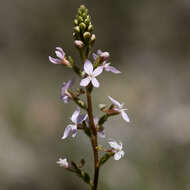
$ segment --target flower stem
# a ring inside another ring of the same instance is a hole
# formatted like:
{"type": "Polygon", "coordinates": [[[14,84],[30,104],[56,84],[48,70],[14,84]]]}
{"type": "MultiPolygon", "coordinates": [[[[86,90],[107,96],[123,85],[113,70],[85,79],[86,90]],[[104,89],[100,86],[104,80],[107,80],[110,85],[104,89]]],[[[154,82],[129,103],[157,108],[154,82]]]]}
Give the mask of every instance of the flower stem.
{"type": "Polygon", "coordinates": [[[97,138],[97,132],[94,122],[94,120],[92,106],[91,94],[90,93],[88,90],[88,88],[86,88],[86,92],[87,98],[88,108],[87,108],[89,120],[91,129],[92,129],[93,135],[92,134],[91,140],[94,156],[94,187],[93,185],[92,190],[97,190],[98,181],[99,173],[99,162],[97,146],[98,143],[97,138]]]}

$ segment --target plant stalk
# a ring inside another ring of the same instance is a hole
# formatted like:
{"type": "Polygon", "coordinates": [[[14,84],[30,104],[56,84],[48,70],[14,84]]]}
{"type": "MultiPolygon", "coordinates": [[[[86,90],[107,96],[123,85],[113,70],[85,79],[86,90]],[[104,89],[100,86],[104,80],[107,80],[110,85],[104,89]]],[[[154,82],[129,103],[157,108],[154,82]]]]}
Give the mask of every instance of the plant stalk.
{"type": "Polygon", "coordinates": [[[94,156],[94,187],[93,185],[92,190],[97,190],[98,183],[99,171],[99,162],[97,146],[98,142],[97,141],[97,132],[96,127],[94,123],[94,119],[93,115],[92,104],[91,95],[87,88],[86,87],[86,92],[87,98],[88,108],[87,108],[89,120],[91,129],[92,129],[93,135],[92,134],[91,140],[94,156]]]}

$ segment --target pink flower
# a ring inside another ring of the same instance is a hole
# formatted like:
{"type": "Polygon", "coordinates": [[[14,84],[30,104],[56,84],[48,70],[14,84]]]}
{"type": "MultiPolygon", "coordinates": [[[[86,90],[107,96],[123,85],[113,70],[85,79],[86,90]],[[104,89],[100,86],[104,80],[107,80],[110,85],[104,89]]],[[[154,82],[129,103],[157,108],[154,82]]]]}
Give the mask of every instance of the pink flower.
{"type": "Polygon", "coordinates": [[[128,110],[123,108],[124,104],[120,104],[120,103],[110,96],[108,96],[108,97],[115,106],[113,109],[118,112],[120,112],[120,113],[122,117],[126,122],[130,122],[130,120],[126,112],[124,111],[128,110]]]}
{"type": "Polygon", "coordinates": [[[97,79],[96,80],[96,76],[100,75],[102,73],[103,69],[102,67],[97,67],[93,72],[93,66],[91,62],[87,59],[84,64],[84,70],[87,75],[87,77],[81,80],[80,85],[83,86],[89,86],[87,85],[91,82],[93,86],[97,88],[99,87],[99,83],[97,79]]]}
{"type": "Polygon", "coordinates": [[[71,67],[71,66],[70,62],[66,59],[65,53],[62,48],[58,47],[56,47],[56,49],[55,53],[58,58],[54,58],[50,56],[49,57],[49,61],[54,64],[63,64],[69,67],[71,67]]]}
{"type": "Polygon", "coordinates": [[[77,125],[81,123],[86,119],[87,115],[81,114],[80,113],[80,108],[75,109],[77,110],[72,114],[71,120],[73,123],[74,124],[69,124],[65,129],[64,134],[62,138],[63,139],[67,138],[71,130],[72,132],[72,137],[74,138],[77,134],[77,125]]]}

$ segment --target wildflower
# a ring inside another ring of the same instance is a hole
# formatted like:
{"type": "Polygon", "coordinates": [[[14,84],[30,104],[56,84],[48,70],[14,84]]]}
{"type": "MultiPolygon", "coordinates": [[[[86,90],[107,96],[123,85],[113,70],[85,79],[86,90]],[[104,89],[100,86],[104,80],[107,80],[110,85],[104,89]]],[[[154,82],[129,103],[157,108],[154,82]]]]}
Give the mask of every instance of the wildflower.
{"type": "Polygon", "coordinates": [[[98,49],[97,54],[93,53],[93,57],[95,61],[97,61],[95,60],[99,57],[97,56],[100,56],[101,60],[102,61],[104,62],[100,65],[102,66],[104,70],[109,72],[109,71],[113,73],[117,74],[121,73],[119,70],[112,66],[109,65],[112,63],[107,63],[106,61],[109,57],[109,55],[110,57],[109,52],[102,52],[100,49],[99,51],[98,49]]]}
{"type": "Polygon", "coordinates": [[[119,70],[112,66],[109,65],[112,63],[108,63],[104,61],[101,66],[102,66],[104,70],[109,72],[109,71],[116,74],[120,74],[121,72],[119,70]]]}
{"type": "Polygon", "coordinates": [[[97,53],[94,53],[92,54],[95,61],[100,55],[101,61],[106,61],[110,56],[109,52],[102,52],[101,50],[97,50],[97,53]]]}
{"type": "Polygon", "coordinates": [[[111,141],[109,142],[108,142],[112,149],[112,151],[114,154],[114,158],[115,160],[119,160],[120,158],[124,156],[125,153],[124,152],[122,149],[123,149],[122,143],[120,141],[119,144],[115,141],[111,141]]]}
{"type": "Polygon", "coordinates": [[[97,67],[93,72],[93,66],[91,62],[87,59],[84,64],[84,70],[87,75],[88,75],[87,77],[81,80],[80,85],[82,86],[86,86],[91,82],[93,86],[97,88],[99,87],[99,83],[97,79],[96,80],[96,76],[100,75],[102,73],[103,69],[102,67],[97,67]]]}
{"type": "Polygon", "coordinates": [[[81,123],[86,119],[87,115],[81,114],[80,113],[80,108],[75,109],[77,110],[72,114],[71,120],[73,123],[74,124],[69,124],[65,129],[64,134],[62,138],[63,139],[67,138],[69,134],[70,131],[72,131],[72,137],[74,138],[76,136],[77,132],[77,125],[81,123]]]}
{"type": "Polygon", "coordinates": [[[116,107],[113,108],[115,111],[120,112],[120,113],[122,117],[126,122],[130,122],[130,120],[128,116],[125,111],[126,110],[128,109],[123,109],[124,104],[120,104],[119,102],[112,98],[113,97],[108,96],[108,97],[111,101],[116,107]]]}
{"type": "Polygon", "coordinates": [[[61,99],[65,102],[63,103],[68,103],[71,98],[71,95],[68,91],[69,87],[70,89],[71,87],[74,83],[75,79],[73,78],[74,79],[67,81],[69,82],[65,82],[62,84],[61,93],[61,99]]]}
{"type": "Polygon", "coordinates": [[[59,158],[59,159],[56,163],[60,165],[61,167],[68,168],[69,166],[69,164],[66,158],[65,159],[59,158]]]}
{"type": "Polygon", "coordinates": [[[58,58],[54,58],[50,56],[49,57],[49,61],[53,63],[54,64],[63,64],[69,67],[72,67],[70,63],[66,58],[65,53],[62,48],[58,47],[56,47],[56,49],[55,53],[58,58]]]}

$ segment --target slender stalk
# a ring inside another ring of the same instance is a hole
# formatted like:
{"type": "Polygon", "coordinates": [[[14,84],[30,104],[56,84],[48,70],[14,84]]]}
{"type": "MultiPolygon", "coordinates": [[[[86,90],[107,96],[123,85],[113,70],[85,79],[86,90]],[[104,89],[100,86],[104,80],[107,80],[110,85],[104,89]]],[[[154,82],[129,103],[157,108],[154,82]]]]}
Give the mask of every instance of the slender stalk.
{"type": "Polygon", "coordinates": [[[97,190],[98,181],[99,173],[99,162],[97,146],[98,142],[97,141],[97,132],[94,122],[93,112],[92,108],[92,104],[91,95],[87,88],[86,87],[86,92],[87,98],[88,108],[87,108],[89,120],[91,129],[92,129],[93,135],[91,138],[91,140],[94,156],[94,187],[93,185],[92,190],[97,190]]]}

